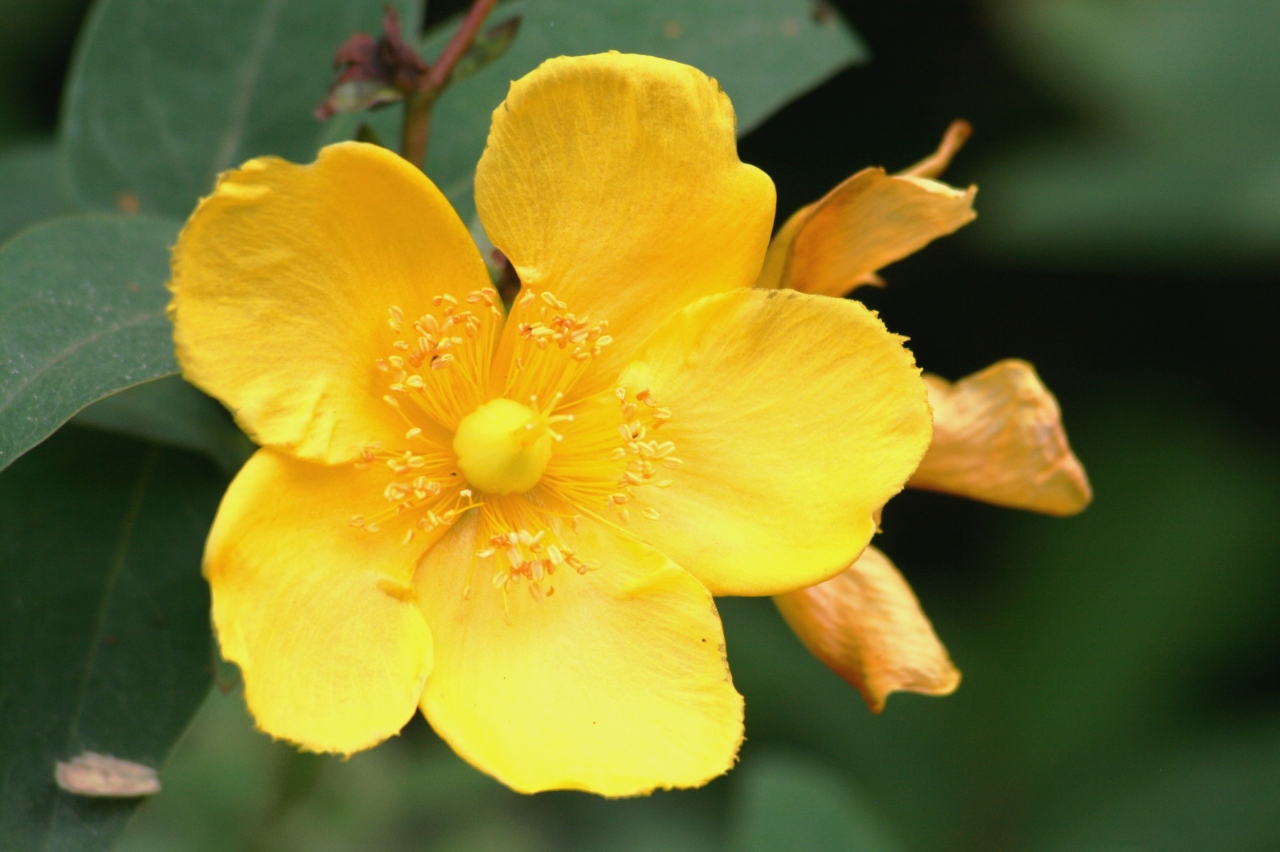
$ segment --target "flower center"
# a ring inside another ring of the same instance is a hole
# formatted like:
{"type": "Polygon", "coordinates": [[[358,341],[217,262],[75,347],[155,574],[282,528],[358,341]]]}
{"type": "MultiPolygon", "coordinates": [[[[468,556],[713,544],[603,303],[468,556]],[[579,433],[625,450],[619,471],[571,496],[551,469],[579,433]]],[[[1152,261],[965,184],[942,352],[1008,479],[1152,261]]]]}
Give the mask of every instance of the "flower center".
{"type": "MultiPolygon", "coordinates": [[[[540,481],[551,457],[554,442],[562,437],[551,428],[553,422],[572,420],[572,416],[550,416],[554,403],[541,412],[508,398],[496,398],[479,406],[459,422],[453,441],[453,448],[459,467],[470,484],[481,491],[493,494],[526,493],[540,481]]],[[[536,396],[530,400],[536,406],[536,396]]]]}

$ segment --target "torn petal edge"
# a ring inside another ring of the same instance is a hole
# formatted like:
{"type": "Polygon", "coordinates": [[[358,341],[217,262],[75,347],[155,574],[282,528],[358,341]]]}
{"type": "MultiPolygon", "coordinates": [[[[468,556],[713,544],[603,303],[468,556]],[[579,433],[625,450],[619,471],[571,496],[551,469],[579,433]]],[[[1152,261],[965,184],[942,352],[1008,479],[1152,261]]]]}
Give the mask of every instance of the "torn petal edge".
{"type": "Polygon", "coordinates": [[[909,691],[939,697],[954,692],[962,679],[904,577],[881,551],[869,546],[848,569],[831,579],[811,587],[773,597],[781,614],[811,653],[860,692],[873,713],[883,710],[888,695],[896,691],[909,691]]]}

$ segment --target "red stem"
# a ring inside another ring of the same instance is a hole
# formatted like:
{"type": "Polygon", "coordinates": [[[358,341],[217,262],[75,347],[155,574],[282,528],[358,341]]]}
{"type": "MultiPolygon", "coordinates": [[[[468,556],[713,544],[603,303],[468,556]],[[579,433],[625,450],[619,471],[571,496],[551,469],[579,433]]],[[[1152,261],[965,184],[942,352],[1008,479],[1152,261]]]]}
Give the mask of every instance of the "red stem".
{"type": "Polygon", "coordinates": [[[496,0],[474,0],[460,27],[419,82],[417,91],[408,95],[405,100],[401,143],[401,153],[404,158],[420,168],[424,165],[428,146],[431,112],[435,100],[447,84],[453,68],[470,47],[496,0]]]}
{"type": "Polygon", "coordinates": [[[437,93],[446,85],[450,74],[456,64],[469,48],[488,15],[496,3],[496,0],[474,0],[460,27],[441,53],[430,67],[426,76],[419,85],[422,90],[437,93]]]}

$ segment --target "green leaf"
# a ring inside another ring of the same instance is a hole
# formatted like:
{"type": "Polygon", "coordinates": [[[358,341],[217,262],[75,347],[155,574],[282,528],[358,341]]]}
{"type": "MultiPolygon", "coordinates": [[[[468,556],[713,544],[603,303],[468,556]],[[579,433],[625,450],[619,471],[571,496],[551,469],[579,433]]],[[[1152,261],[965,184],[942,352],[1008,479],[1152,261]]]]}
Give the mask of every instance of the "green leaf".
{"type": "MultiPolygon", "coordinates": [[[[303,163],[313,159],[322,127],[310,112],[326,96],[335,50],[355,31],[377,32],[384,0],[206,0],[176,4],[170,0],[103,0],[95,6],[78,45],[65,93],[61,143],[75,200],[82,205],[110,208],[127,199],[136,200],[141,210],[186,218],[197,199],[211,190],[215,175],[254,156],[272,154],[303,163]]],[[[415,26],[416,17],[406,13],[407,26],[415,26]]],[[[418,5],[401,0],[407,11],[418,5]]]]}
{"type": "Polygon", "coordinates": [[[69,795],[54,786],[54,763],[89,750],[158,768],[210,688],[213,648],[208,618],[209,596],[199,568],[204,539],[226,480],[209,463],[189,454],[70,426],[0,475],[0,779],[0,848],[30,850],[105,850],[139,803],[135,800],[98,800],[69,795]]]}
{"type": "Polygon", "coordinates": [[[1280,848],[1280,808],[1276,807],[1276,792],[1280,787],[1280,727],[1273,721],[1268,726],[1240,725],[1169,749],[1136,773],[1125,773],[1118,778],[1097,775],[1086,796],[1067,800],[1060,812],[1063,824],[1053,826],[1038,848],[1076,852],[1118,852],[1122,850],[1159,850],[1163,852],[1203,852],[1207,850],[1264,850],[1280,848]]]}
{"type": "Polygon", "coordinates": [[[455,83],[471,76],[506,53],[517,36],[521,25],[521,15],[517,14],[488,27],[478,34],[469,48],[460,58],[450,73],[448,82],[455,83]]]}
{"type": "Polygon", "coordinates": [[[214,460],[225,473],[232,476],[257,448],[236,426],[229,413],[216,401],[175,375],[149,381],[104,398],[82,410],[72,419],[75,424],[121,433],[204,454],[214,460]]]}
{"type": "Polygon", "coordinates": [[[1120,263],[1183,270],[1188,262],[1215,267],[1232,258],[1271,262],[1280,248],[1280,113],[1274,106],[1280,101],[1280,5],[1268,0],[1170,0],[1158,3],[1109,3],[1092,0],[1004,0],[994,4],[994,31],[1023,70],[1080,117],[1077,131],[1032,141],[1014,150],[1000,152],[978,176],[984,225],[974,235],[1002,254],[1073,266],[1120,263]]]}
{"type": "Polygon", "coordinates": [[[23,228],[40,220],[71,212],[72,206],[59,182],[55,147],[52,138],[26,141],[0,149],[0,244],[23,228]]]}
{"type": "Polygon", "coordinates": [[[33,227],[0,249],[0,421],[0,469],[47,436],[83,406],[120,389],[176,371],[170,325],[164,311],[167,303],[168,249],[178,233],[176,223],[151,217],[88,213],[33,227]]]}
{"type": "MultiPolygon", "coordinates": [[[[510,81],[525,75],[547,58],[615,50],[660,56],[694,65],[717,79],[735,104],[739,134],[745,134],[786,103],[853,63],[865,60],[865,51],[850,29],[835,15],[816,15],[810,0],[655,0],[639,3],[628,0],[528,0],[498,4],[491,16],[496,22],[522,14],[519,33],[506,53],[484,69],[448,88],[435,107],[426,170],[467,222],[473,216],[472,177],[487,137],[491,112],[504,100],[510,81]]],[[[439,54],[457,26],[457,21],[433,30],[424,40],[423,55],[429,61],[439,54]]],[[[398,138],[399,112],[366,115],[385,139],[398,138]]],[[[343,115],[330,122],[327,141],[351,138],[359,121],[343,115]]]]}
{"type": "Polygon", "coordinates": [[[871,804],[865,801],[843,777],[811,759],[779,751],[748,756],[734,777],[736,785],[734,812],[728,847],[731,852],[772,852],[785,849],[791,852],[899,852],[903,849],[871,804]]]}

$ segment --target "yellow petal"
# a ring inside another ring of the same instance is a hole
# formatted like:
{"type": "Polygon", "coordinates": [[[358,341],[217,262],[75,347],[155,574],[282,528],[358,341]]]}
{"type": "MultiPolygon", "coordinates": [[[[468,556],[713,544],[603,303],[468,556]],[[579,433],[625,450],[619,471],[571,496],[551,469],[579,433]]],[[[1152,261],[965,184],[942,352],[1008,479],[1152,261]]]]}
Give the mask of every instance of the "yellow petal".
{"type": "Polygon", "coordinates": [[[693,67],[651,57],[613,53],[552,59],[512,85],[506,101],[494,113],[488,143],[476,174],[476,204],[487,235],[512,263],[527,288],[555,293],[579,317],[608,321],[613,341],[578,385],[583,394],[613,380],[633,350],[672,312],[704,295],[750,286],[759,273],[774,215],[775,195],[772,181],[762,172],[737,160],[733,107],[714,81],[693,67]]]}
{"type": "Polygon", "coordinates": [[[959,686],[960,676],[905,579],[882,552],[870,546],[846,571],[819,585],[775,597],[776,606],[807,648],[820,660],[860,691],[873,713],[882,711],[887,696],[894,691],[911,691],[929,695],[948,695],[959,686]]]}
{"type": "Polygon", "coordinates": [[[881,168],[867,168],[851,176],[818,201],[798,210],[784,225],[770,245],[764,268],[756,286],[768,289],[786,287],[810,293],[840,296],[860,285],[879,282],[876,271],[919,250],[934,239],[951,233],[976,218],[971,206],[977,187],[960,190],[930,179],[908,176],[890,176],[881,168]]]}
{"type": "Polygon", "coordinates": [[[206,547],[205,572],[212,590],[214,622],[224,657],[241,666],[248,705],[262,731],[315,751],[351,754],[397,733],[412,716],[431,665],[431,636],[413,598],[412,571],[423,546],[408,547],[391,528],[375,534],[350,525],[350,515],[386,506],[377,487],[370,488],[369,474],[349,466],[335,468],[299,461],[266,448],[255,454],[239,473],[223,499],[206,547]]]}
{"type": "Polygon", "coordinates": [[[416,576],[419,599],[436,640],[436,661],[423,698],[423,711],[437,732],[465,759],[520,792],[575,788],[614,797],[641,794],[657,788],[698,786],[730,768],[742,736],[742,699],[733,688],[727,666],[721,625],[711,595],[692,577],[656,552],[583,518],[579,534],[561,531],[579,557],[596,565],[583,575],[563,566],[553,577],[554,594],[536,601],[525,583],[511,586],[506,595],[487,581],[495,560],[476,559],[476,580],[467,596],[463,592],[479,525],[474,513],[460,521],[425,558],[416,576]]]}
{"type": "Polygon", "coordinates": [[[323,148],[316,163],[303,167],[274,158],[259,158],[221,176],[213,194],[202,201],[184,229],[174,250],[171,311],[179,360],[185,377],[228,405],[253,438],[301,457],[333,463],[353,459],[366,442],[399,438],[406,429],[396,413],[381,402],[389,381],[375,366],[376,360],[394,354],[388,310],[396,305],[410,322],[428,310],[433,295],[446,294],[459,298],[490,283],[478,250],[444,197],[421,172],[387,150],[358,142],[323,148]]]}
{"type": "Polygon", "coordinates": [[[934,414],[934,438],[927,454],[909,484],[913,487],[941,491],[1005,506],[1064,516],[1082,511],[1093,497],[1084,469],[1068,445],[1057,402],[1030,364],[1009,358],[953,384],[930,374],[925,377],[934,414]]]}
{"type": "Polygon", "coordinates": [[[669,409],[672,417],[650,437],[671,443],[683,466],[670,472],[670,486],[638,488],[638,506],[657,510],[658,519],[631,510],[630,528],[697,577],[717,595],[772,595],[820,582],[843,570],[867,545],[875,528],[873,513],[902,488],[929,444],[931,428],[925,390],[911,355],[874,314],[857,302],[779,291],[748,290],[706,298],[675,315],[638,351],[620,381],[633,392],[649,391],[656,404],[669,409]]]}

